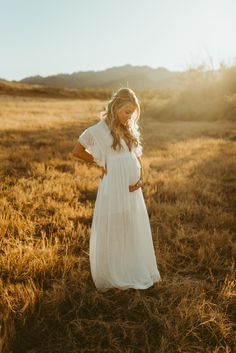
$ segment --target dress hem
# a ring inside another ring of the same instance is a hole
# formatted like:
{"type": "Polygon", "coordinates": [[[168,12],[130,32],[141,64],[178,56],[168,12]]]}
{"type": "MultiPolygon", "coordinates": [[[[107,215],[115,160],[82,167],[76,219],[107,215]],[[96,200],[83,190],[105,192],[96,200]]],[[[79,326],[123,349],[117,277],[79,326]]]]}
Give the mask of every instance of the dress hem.
{"type": "Polygon", "coordinates": [[[162,281],[162,280],[161,276],[160,278],[151,282],[146,285],[141,286],[139,285],[129,285],[121,287],[119,286],[100,287],[96,287],[96,289],[100,292],[105,292],[111,289],[118,289],[122,290],[133,289],[146,289],[154,285],[154,284],[162,281]]]}

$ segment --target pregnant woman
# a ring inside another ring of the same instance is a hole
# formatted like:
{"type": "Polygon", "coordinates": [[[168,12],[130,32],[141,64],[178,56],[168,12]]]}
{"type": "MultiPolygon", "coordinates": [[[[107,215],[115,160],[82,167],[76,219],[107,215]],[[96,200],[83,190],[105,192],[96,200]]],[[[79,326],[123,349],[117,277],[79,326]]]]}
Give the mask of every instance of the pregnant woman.
{"type": "Polygon", "coordinates": [[[102,168],[102,178],[98,188],[91,228],[89,251],[91,273],[96,289],[103,292],[113,287],[125,290],[129,288],[145,289],[160,281],[161,277],[157,267],[149,219],[141,188],[142,184],[143,169],[141,159],[142,151],[138,121],[140,114],[140,105],[134,91],[128,88],[120,88],[111,98],[104,112],[101,113],[100,121],[89,127],[82,132],[73,151],[74,156],[89,162],[94,162],[102,168]]]}

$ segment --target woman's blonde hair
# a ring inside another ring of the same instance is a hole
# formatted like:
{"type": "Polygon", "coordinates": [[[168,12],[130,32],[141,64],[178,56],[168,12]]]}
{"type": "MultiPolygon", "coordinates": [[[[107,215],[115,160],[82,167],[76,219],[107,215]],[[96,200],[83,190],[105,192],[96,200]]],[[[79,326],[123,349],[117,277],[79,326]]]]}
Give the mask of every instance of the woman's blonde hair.
{"type": "Polygon", "coordinates": [[[136,95],[132,89],[124,87],[126,88],[121,88],[113,94],[111,98],[108,102],[107,106],[104,111],[102,111],[100,115],[100,119],[105,121],[109,128],[113,137],[113,143],[111,147],[116,151],[117,144],[121,148],[122,146],[120,140],[121,135],[125,137],[128,144],[129,151],[133,147],[137,147],[142,148],[141,143],[141,136],[137,122],[140,116],[140,106],[139,101],[136,95]],[[116,114],[117,110],[118,110],[128,103],[131,103],[136,106],[136,108],[131,117],[131,122],[126,126],[122,125],[119,120],[116,114]]]}

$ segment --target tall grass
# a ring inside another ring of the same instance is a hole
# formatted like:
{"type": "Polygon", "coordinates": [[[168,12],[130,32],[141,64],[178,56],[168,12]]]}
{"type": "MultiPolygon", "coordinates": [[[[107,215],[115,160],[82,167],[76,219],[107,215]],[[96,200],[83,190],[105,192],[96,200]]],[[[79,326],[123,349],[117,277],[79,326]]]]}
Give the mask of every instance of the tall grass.
{"type": "MultiPolygon", "coordinates": [[[[172,99],[176,95],[176,105],[180,110],[184,94],[190,107],[193,97],[187,89],[181,92],[140,92],[143,105],[140,121],[144,144],[144,183],[143,192],[149,215],[157,261],[163,281],[146,290],[131,290],[122,291],[114,288],[104,294],[97,292],[91,277],[89,262],[89,237],[94,204],[101,173],[99,168],[74,158],[71,153],[77,138],[82,130],[98,120],[98,113],[106,102],[94,99],[88,101],[69,99],[56,99],[0,96],[2,126],[0,130],[1,191],[0,196],[0,338],[0,353],[33,353],[124,352],[128,353],[145,352],[218,353],[235,351],[235,218],[236,132],[234,120],[222,120],[224,115],[203,119],[201,105],[198,112],[201,121],[196,120],[197,115],[191,113],[186,120],[174,108],[172,99]],[[164,107],[148,111],[152,100],[154,105],[164,107]],[[175,117],[164,112],[168,105],[175,117]]],[[[227,95],[231,97],[236,93],[227,91],[227,95]]],[[[212,87],[211,95],[217,94],[212,87]]]]}

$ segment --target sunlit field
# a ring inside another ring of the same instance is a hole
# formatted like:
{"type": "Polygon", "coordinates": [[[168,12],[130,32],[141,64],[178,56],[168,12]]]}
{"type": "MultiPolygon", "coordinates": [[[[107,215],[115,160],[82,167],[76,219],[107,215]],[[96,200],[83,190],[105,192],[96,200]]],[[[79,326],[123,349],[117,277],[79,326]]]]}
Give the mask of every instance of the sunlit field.
{"type": "Polygon", "coordinates": [[[145,290],[131,289],[124,291],[114,288],[105,293],[98,293],[91,278],[89,263],[89,238],[94,205],[98,186],[101,179],[101,169],[94,164],[87,163],[73,157],[72,151],[79,135],[85,128],[98,121],[100,112],[106,104],[106,100],[92,97],[87,99],[0,94],[0,161],[1,165],[0,226],[1,233],[0,264],[0,353],[77,353],[82,352],[159,353],[230,353],[235,351],[235,268],[236,140],[235,114],[236,104],[236,87],[228,74],[226,81],[222,80],[217,86],[210,80],[204,85],[203,78],[181,92],[138,92],[141,103],[140,127],[143,139],[144,184],[143,192],[150,220],[158,267],[163,281],[145,290]]]}

